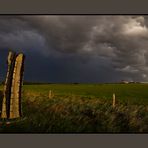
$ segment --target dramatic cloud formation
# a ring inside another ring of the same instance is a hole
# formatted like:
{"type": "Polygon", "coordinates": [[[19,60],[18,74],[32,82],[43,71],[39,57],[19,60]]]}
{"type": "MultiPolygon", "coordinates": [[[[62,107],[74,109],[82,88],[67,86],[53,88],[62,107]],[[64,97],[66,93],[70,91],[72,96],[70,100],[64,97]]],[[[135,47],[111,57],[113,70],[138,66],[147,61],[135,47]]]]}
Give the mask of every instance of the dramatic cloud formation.
{"type": "MultiPolygon", "coordinates": [[[[84,16],[73,16],[39,15],[29,16],[0,16],[0,54],[4,55],[4,51],[7,49],[13,49],[19,51],[23,51],[26,55],[25,79],[29,81],[67,82],[115,82],[124,79],[138,81],[148,81],[148,20],[147,16],[123,16],[119,15],[115,16],[107,15],[103,16],[99,15],[91,16],[84,15],[84,16]]],[[[1,59],[0,64],[3,63],[1,59]]]]}

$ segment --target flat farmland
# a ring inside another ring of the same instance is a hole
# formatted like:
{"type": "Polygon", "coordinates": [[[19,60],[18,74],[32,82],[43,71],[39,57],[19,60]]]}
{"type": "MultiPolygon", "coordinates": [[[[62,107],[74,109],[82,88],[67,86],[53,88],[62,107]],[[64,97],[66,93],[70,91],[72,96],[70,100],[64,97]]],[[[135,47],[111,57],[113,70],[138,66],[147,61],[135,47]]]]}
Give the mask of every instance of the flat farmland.
{"type": "Polygon", "coordinates": [[[24,92],[27,92],[33,94],[47,95],[48,96],[50,90],[52,91],[55,96],[63,96],[61,97],[68,96],[73,96],[90,98],[95,98],[111,100],[112,98],[113,93],[115,93],[116,97],[116,100],[127,103],[136,104],[148,104],[148,84],[48,84],[46,85],[24,85],[23,88],[24,92]]]}

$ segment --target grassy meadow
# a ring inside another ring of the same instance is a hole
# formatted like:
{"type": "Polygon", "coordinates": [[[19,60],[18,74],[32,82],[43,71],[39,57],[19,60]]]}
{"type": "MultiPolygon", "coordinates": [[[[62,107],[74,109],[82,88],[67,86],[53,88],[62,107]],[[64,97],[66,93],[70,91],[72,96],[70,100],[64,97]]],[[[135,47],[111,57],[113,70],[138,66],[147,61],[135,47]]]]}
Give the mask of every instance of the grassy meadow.
{"type": "MultiPolygon", "coordinates": [[[[143,133],[148,132],[148,84],[49,84],[43,85],[24,85],[22,91],[22,105],[23,117],[14,121],[10,122],[3,122],[1,119],[0,126],[0,132],[3,133],[19,133],[60,133],[143,133]],[[114,92],[116,96],[116,105],[114,108],[112,105],[112,96],[114,92]],[[52,93],[49,95],[50,89],[52,93]]],[[[0,90],[4,89],[0,85],[0,90]]]]}

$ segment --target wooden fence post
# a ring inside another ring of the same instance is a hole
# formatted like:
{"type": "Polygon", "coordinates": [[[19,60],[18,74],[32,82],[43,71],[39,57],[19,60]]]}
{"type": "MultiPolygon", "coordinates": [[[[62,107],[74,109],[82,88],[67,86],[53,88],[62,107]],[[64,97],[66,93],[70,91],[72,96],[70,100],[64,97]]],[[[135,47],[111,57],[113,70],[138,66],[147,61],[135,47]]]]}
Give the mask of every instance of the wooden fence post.
{"type": "Polygon", "coordinates": [[[115,93],[113,93],[113,101],[112,103],[113,109],[116,105],[116,100],[115,93]]]}
{"type": "Polygon", "coordinates": [[[54,96],[54,94],[52,90],[49,90],[49,99],[53,98],[54,96]]]}
{"type": "Polygon", "coordinates": [[[53,98],[52,97],[52,92],[53,91],[49,90],[49,99],[53,98]]]}
{"type": "Polygon", "coordinates": [[[10,117],[9,117],[10,119],[14,118],[18,118],[20,117],[22,113],[21,108],[21,94],[22,82],[24,67],[24,55],[20,53],[21,54],[18,54],[16,58],[15,65],[13,73],[12,87],[11,90],[10,106],[10,117]]]}
{"type": "Polygon", "coordinates": [[[11,89],[12,81],[12,77],[14,68],[15,62],[16,53],[13,52],[9,52],[7,60],[8,68],[6,76],[5,84],[4,85],[3,96],[2,109],[1,118],[9,118],[10,104],[11,89]]]}

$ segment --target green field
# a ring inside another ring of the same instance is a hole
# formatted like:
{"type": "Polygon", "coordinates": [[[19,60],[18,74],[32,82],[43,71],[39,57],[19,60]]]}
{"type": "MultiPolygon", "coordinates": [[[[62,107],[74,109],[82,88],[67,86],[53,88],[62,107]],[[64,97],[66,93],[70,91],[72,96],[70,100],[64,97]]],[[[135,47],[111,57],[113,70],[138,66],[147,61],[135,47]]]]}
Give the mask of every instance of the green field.
{"type": "Polygon", "coordinates": [[[25,85],[23,88],[24,91],[36,94],[47,95],[48,97],[49,90],[52,90],[55,95],[58,96],[70,96],[72,95],[82,97],[105,99],[111,100],[112,98],[113,93],[115,93],[116,97],[116,99],[122,102],[126,102],[132,104],[148,104],[148,84],[51,84],[47,85],[25,85]]]}
{"type": "MultiPolygon", "coordinates": [[[[10,132],[49,133],[70,133],[68,132],[77,133],[127,133],[148,132],[148,90],[148,84],[48,84],[46,85],[24,85],[22,91],[22,105],[23,117],[15,121],[11,122],[11,124],[1,121],[0,132],[4,132],[12,133],[10,132]],[[116,95],[116,106],[114,109],[112,106],[112,96],[114,92],[116,95]],[[53,96],[49,99],[49,92],[51,89],[53,96]]],[[[2,90],[2,86],[0,86],[0,90],[2,90]]]]}

